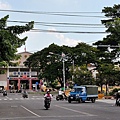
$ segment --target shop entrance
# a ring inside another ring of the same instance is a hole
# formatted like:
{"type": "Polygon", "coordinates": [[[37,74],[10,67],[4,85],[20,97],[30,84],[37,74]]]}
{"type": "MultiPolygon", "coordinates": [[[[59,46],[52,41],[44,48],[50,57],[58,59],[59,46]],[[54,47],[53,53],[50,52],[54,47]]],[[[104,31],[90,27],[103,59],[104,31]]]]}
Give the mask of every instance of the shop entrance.
{"type": "Polygon", "coordinates": [[[22,80],[20,81],[21,87],[21,89],[29,89],[29,80],[22,80]]]}
{"type": "Polygon", "coordinates": [[[37,90],[41,89],[39,87],[40,80],[32,80],[32,88],[34,91],[36,86],[37,90]]]}
{"type": "Polygon", "coordinates": [[[10,80],[9,83],[9,89],[12,90],[17,90],[18,88],[18,80],[10,80]]]}

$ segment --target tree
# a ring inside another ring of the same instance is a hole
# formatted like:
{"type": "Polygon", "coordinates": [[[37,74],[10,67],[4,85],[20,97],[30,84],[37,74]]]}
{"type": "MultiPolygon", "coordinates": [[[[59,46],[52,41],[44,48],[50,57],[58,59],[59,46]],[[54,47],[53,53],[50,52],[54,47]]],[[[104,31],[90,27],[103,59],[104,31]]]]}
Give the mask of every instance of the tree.
{"type": "Polygon", "coordinates": [[[27,24],[24,26],[17,26],[19,25],[11,26],[7,26],[7,21],[9,17],[9,15],[5,16],[5,17],[0,19],[0,61],[1,65],[0,63],[1,66],[6,65],[1,63],[5,63],[2,61],[4,61],[8,64],[10,65],[11,63],[10,61],[17,59],[18,59],[18,57],[20,56],[16,55],[17,49],[18,48],[22,46],[24,43],[25,45],[25,42],[27,38],[28,37],[23,37],[25,38],[21,39],[18,37],[19,35],[32,29],[34,24],[34,22],[32,21],[27,24]]]}
{"type": "Polygon", "coordinates": [[[110,19],[105,20],[101,20],[102,24],[104,24],[107,29],[106,28],[106,32],[109,34],[104,38],[102,39],[104,40],[98,41],[95,43],[93,44],[96,45],[97,45],[99,50],[103,52],[108,51],[108,48],[109,47],[109,48],[111,48],[114,50],[111,53],[109,57],[112,59],[115,59],[115,57],[118,53],[119,54],[120,47],[119,49],[118,45],[119,47],[120,41],[120,10],[119,12],[120,8],[120,4],[116,5],[112,6],[114,7],[103,7],[105,8],[101,11],[106,14],[104,15],[110,19]],[[103,45],[107,45],[109,46],[108,47],[107,47],[103,47],[105,46],[103,45]],[[117,47],[115,47],[116,45],[117,47]]]}
{"type": "MultiPolygon", "coordinates": [[[[104,9],[102,9],[102,12],[106,14],[104,15],[109,18],[101,21],[104,26],[105,24],[106,30],[106,31],[108,34],[107,36],[102,39],[104,40],[100,40],[93,44],[96,45],[97,45],[98,53],[97,51],[98,62],[97,60],[98,68],[97,66],[99,74],[98,77],[100,78],[98,78],[101,83],[101,87],[103,83],[104,84],[108,85],[106,84],[114,85],[118,78],[118,72],[114,69],[114,65],[116,64],[112,63],[118,59],[115,58],[119,57],[119,53],[120,48],[118,47],[120,43],[120,10],[120,4],[116,5],[112,6],[114,7],[104,7],[104,9]],[[111,51],[109,51],[109,48],[113,50],[111,51]]],[[[106,93],[107,95],[107,90],[106,93]]]]}
{"type": "MultiPolygon", "coordinates": [[[[71,63],[74,59],[74,66],[82,66],[84,63],[87,67],[87,63],[90,62],[95,62],[96,56],[95,54],[97,49],[90,46],[84,43],[79,43],[77,46],[73,47],[64,46],[60,46],[53,44],[49,45],[49,47],[35,53],[29,57],[25,63],[25,65],[31,67],[38,68],[38,73],[39,71],[38,78],[40,79],[44,78],[48,81],[52,83],[53,82],[57,79],[61,84],[62,88],[63,86],[63,64],[61,60],[61,56],[62,52],[65,53],[67,60],[66,58],[65,65],[65,77],[66,81],[71,81],[73,73],[72,70],[70,73],[70,68],[72,67],[73,69],[73,64],[71,63]],[[51,55],[49,52],[55,53],[51,55]]],[[[86,77],[86,85],[88,81],[89,83],[90,84],[91,79],[88,80],[89,77],[90,79],[91,74],[91,73],[87,71],[86,75],[84,75],[85,79],[86,77]]],[[[85,72],[87,70],[86,68],[85,72]]],[[[79,76],[79,73],[78,74],[79,76]]]]}
{"type": "Polygon", "coordinates": [[[85,84],[90,85],[95,84],[94,78],[92,77],[92,73],[88,70],[86,64],[84,64],[80,66],[76,66],[75,69],[73,76],[74,74],[74,82],[78,85],[87,85],[85,84]]]}

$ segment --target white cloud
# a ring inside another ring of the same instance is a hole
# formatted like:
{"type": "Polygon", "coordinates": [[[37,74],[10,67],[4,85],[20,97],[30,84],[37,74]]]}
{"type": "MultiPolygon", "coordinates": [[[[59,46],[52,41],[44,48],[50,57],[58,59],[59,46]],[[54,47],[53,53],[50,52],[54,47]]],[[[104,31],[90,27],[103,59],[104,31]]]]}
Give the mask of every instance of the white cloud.
{"type": "Polygon", "coordinates": [[[71,39],[64,36],[64,35],[60,33],[55,35],[57,39],[58,38],[61,42],[61,45],[71,46],[75,46],[80,42],[82,41],[79,40],[71,39]]]}
{"type": "MultiPolygon", "coordinates": [[[[28,32],[24,33],[18,37],[23,38],[26,36],[28,36],[28,38],[26,42],[27,51],[32,52],[32,51],[36,51],[46,48],[44,47],[48,47],[50,44],[54,43],[61,46],[64,45],[69,46],[73,47],[71,46],[75,46],[82,41],[79,40],[71,39],[67,37],[65,37],[65,35],[61,33],[56,33],[53,31],[57,31],[56,30],[52,28],[53,29],[48,29],[51,31],[47,33],[28,32]]],[[[18,52],[23,52],[25,47],[24,44],[22,47],[18,49],[18,52]]]]}
{"type": "Polygon", "coordinates": [[[10,9],[12,7],[6,2],[0,1],[0,9],[10,9]]]}
{"type": "MultiPolygon", "coordinates": [[[[79,43],[83,41],[79,40],[77,40],[68,38],[64,36],[65,35],[61,33],[57,33],[51,32],[52,33],[48,33],[53,35],[62,42],[59,43],[62,45],[71,46],[75,46],[79,43]]],[[[53,28],[50,28],[52,29],[48,29],[51,31],[57,31],[53,28]]]]}

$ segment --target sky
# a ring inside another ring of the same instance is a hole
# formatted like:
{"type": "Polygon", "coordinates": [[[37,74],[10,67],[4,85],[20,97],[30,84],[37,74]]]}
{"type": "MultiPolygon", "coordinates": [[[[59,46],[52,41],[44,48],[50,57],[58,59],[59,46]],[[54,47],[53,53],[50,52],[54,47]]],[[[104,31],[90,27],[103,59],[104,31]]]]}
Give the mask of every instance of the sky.
{"type": "Polygon", "coordinates": [[[116,4],[120,4],[120,0],[0,0],[0,17],[2,18],[7,15],[9,15],[9,21],[19,21],[17,22],[7,22],[7,26],[16,25],[24,25],[30,21],[34,21],[35,22],[34,27],[35,30],[23,33],[18,37],[23,38],[26,36],[28,37],[26,44],[19,48],[17,52],[24,52],[26,46],[26,51],[31,52],[33,53],[41,50],[47,47],[53,43],[60,46],[64,45],[69,46],[74,46],[81,42],[87,43],[87,44],[91,45],[96,42],[96,41],[101,40],[108,34],[105,33],[105,27],[101,24],[101,20],[106,19],[103,13],[101,13],[103,8],[106,7],[113,7],[115,3],[116,4]],[[25,23],[20,23],[20,21],[27,22],[25,23]],[[85,33],[87,32],[93,32],[91,33],[85,33]],[[104,33],[98,33],[102,31],[104,33]],[[65,32],[67,33],[62,33],[65,32]]]}

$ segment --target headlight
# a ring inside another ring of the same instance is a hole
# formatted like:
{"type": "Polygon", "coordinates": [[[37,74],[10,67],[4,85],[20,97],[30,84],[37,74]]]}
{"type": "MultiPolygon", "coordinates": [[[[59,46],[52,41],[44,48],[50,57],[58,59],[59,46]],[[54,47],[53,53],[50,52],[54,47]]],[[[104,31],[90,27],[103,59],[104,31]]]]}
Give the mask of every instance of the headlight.
{"type": "Polygon", "coordinates": [[[78,95],[80,94],[76,94],[76,97],[80,96],[78,95]]]}

